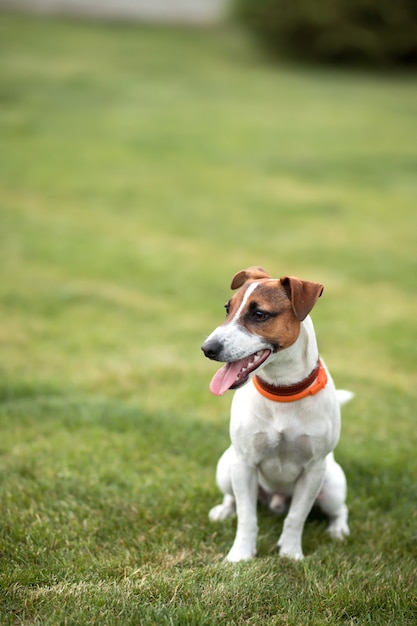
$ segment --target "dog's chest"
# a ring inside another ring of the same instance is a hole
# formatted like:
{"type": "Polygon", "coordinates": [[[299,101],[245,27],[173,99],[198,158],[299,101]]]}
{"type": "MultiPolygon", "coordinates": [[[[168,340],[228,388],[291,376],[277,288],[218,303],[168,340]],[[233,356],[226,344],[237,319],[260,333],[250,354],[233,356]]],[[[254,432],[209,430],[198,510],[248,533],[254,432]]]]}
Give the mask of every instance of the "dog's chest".
{"type": "Polygon", "coordinates": [[[311,436],[311,432],[307,432],[302,420],[298,420],[293,416],[289,419],[273,419],[269,418],[254,420],[233,420],[231,429],[232,441],[239,455],[250,463],[260,467],[274,465],[275,471],[292,472],[295,468],[302,469],[314,456],[316,451],[315,438],[311,436]]]}
{"type": "Polygon", "coordinates": [[[296,481],[300,474],[314,456],[314,441],[306,434],[300,434],[290,430],[278,431],[267,430],[254,433],[248,452],[248,456],[259,469],[260,474],[270,488],[284,492],[296,481]]]}
{"type": "Polygon", "coordinates": [[[236,393],[232,404],[231,425],[230,431],[232,442],[238,456],[243,462],[258,467],[263,474],[278,476],[285,481],[295,479],[311,461],[324,456],[332,449],[330,445],[334,439],[332,418],[322,396],[319,404],[317,397],[307,398],[298,403],[277,403],[265,402],[252,392],[253,390],[248,385],[236,393]]]}
{"type": "Polygon", "coordinates": [[[268,429],[270,430],[261,431],[254,433],[251,444],[251,453],[258,464],[269,459],[274,459],[283,464],[290,462],[303,465],[309,461],[313,455],[313,449],[311,437],[304,433],[297,432],[293,429],[286,429],[280,430],[268,429]]]}

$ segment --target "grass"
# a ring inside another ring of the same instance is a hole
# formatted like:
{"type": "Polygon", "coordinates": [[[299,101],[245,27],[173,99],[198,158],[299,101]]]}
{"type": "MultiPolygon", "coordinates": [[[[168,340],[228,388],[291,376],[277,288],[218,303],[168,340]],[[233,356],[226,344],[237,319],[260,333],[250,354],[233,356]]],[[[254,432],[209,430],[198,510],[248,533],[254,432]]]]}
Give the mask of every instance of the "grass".
{"type": "Polygon", "coordinates": [[[1,622],[5,624],[146,624],[412,625],[416,617],[416,478],[415,431],[417,332],[416,306],[417,88],[411,76],[359,74],[266,63],[240,34],[232,30],[187,30],[43,20],[3,14],[0,24],[0,196],[1,490],[1,622]],[[219,497],[214,481],[215,462],[227,444],[230,397],[210,397],[207,384],[215,368],[199,353],[202,340],[222,318],[231,275],[250,264],[261,264],[277,276],[289,273],[325,283],[325,293],[313,312],[321,349],[338,385],[355,390],[356,398],[344,411],[343,434],[336,453],[348,476],[351,538],[338,546],[324,536],[325,520],[313,513],[304,531],[305,562],[280,561],[273,550],[283,522],[260,509],[259,558],[233,567],[221,562],[233,539],[235,521],[213,527],[206,514],[219,497]]]}

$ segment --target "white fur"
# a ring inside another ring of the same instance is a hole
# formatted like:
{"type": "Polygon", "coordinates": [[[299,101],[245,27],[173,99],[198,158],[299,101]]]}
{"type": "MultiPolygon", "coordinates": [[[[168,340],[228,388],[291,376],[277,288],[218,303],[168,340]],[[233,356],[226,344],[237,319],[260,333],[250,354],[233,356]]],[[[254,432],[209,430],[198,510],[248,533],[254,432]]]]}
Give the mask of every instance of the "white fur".
{"type": "MultiPolygon", "coordinates": [[[[257,391],[251,380],[235,392],[232,402],[230,432],[232,444],[220,458],[217,468],[217,483],[224,496],[223,502],[211,509],[209,516],[212,521],[223,520],[236,513],[238,518],[236,537],[226,559],[233,562],[249,559],[255,556],[257,539],[257,499],[261,492],[267,497],[272,510],[283,511],[286,501],[291,501],[278,544],[280,554],[295,559],[303,559],[302,534],[305,521],[315,501],[329,517],[328,533],[334,538],[343,539],[348,533],[346,498],[346,479],[342,469],[332,455],[340,434],[340,405],[348,401],[353,394],[345,390],[336,391],[329,372],[327,386],[315,395],[293,402],[282,403],[268,400],[257,391]]],[[[272,384],[292,384],[303,379],[313,370],[318,358],[318,350],[312,321],[308,316],[301,324],[299,338],[287,349],[271,354],[258,371],[264,380],[272,384]]],[[[208,338],[221,340],[223,344],[222,361],[234,361],[266,347],[262,336],[251,333],[237,322],[219,326],[208,338]]]]}

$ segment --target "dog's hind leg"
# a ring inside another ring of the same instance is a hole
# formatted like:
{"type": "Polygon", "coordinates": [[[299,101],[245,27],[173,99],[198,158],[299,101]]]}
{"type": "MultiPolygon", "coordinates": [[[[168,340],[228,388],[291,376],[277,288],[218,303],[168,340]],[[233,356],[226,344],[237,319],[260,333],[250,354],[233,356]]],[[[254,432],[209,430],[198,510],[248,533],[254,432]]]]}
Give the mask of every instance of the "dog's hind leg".
{"type": "Polygon", "coordinates": [[[209,519],[212,521],[222,521],[236,514],[236,507],[231,478],[231,462],[234,455],[234,450],[232,446],[223,453],[218,462],[216,474],[216,481],[224,496],[222,503],[212,508],[209,513],[209,519]]]}
{"type": "Polygon", "coordinates": [[[327,531],[332,538],[341,540],[349,535],[348,518],[348,510],[346,504],[347,485],[345,475],[342,468],[334,459],[333,453],[327,457],[327,466],[322,488],[318,497],[317,502],[323,511],[329,518],[329,523],[327,531]]]}

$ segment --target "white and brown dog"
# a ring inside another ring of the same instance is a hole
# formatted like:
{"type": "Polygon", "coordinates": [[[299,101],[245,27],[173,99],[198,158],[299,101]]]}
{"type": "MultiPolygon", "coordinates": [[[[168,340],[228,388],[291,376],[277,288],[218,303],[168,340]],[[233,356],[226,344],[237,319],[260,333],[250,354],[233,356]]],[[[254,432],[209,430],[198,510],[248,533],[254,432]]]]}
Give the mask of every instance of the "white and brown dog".
{"type": "Polygon", "coordinates": [[[217,468],[217,482],[224,495],[223,503],[211,509],[209,516],[212,521],[223,520],[236,513],[238,518],[237,531],[234,543],[226,559],[233,562],[249,559],[255,556],[257,537],[257,499],[266,502],[274,512],[284,512],[290,502],[288,512],[278,544],[281,555],[302,560],[302,534],[305,521],[315,502],[331,519],[327,530],[333,538],[342,539],[348,534],[345,475],[341,467],[335,462],[333,454],[340,432],[340,405],[352,398],[351,392],[336,389],[328,371],[319,356],[315,334],[309,313],[324,289],[322,285],[292,277],[273,279],[261,267],[251,267],[237,273],[232,280],[231,289],[241,288],[226,305],[226,321],[212,332],[201,348],[208,358],[226,363],[214,376],[209,387],[213,394],[222,395],[227,389],[238,389],[232,401],[230,432],[232,444],[220,458],[217,468]]]}

